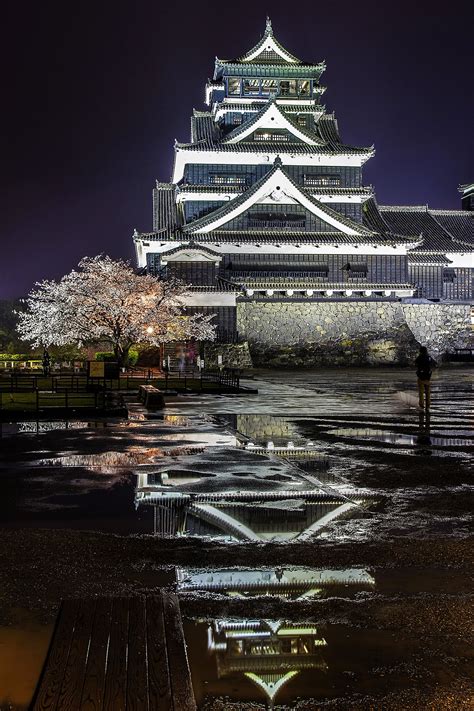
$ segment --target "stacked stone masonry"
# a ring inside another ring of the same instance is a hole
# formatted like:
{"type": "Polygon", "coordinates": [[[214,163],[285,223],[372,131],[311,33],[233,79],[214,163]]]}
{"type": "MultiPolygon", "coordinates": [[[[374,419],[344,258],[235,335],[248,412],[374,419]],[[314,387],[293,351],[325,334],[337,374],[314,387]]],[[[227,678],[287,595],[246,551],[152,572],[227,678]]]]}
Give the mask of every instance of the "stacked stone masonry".
{"type": "Polygon", "coordinates": [[[427,345],[433,355],[440,359],[448,350],[465,345],[470,335],[470,306],[462,304],[415,304],[396,302],[308,303],[280,302],[262,303],[249,302],[237,304],[238,332],[248,343],[254,365],[279,367],[329,365],[406,365],[412,361],[420,344],[427,345]]]}

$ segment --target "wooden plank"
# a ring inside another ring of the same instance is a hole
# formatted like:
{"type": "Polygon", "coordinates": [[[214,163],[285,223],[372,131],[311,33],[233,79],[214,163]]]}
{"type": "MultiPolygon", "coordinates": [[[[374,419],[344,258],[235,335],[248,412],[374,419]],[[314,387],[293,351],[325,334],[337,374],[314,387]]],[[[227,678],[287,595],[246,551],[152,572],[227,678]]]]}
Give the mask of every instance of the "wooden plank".
{"type": "Polygon", "coordinates": [[[164,621],[165,625],[169,667],[170,669],[172,692],[174,707],[175,711],[196,711],[196,707],[188,662],[178,598],[175,594],[165,594],[163,598],[164,621]]]}
{"type": "Polygon", "coordinates": [[[148,694],[150,711],[173,711],[174,707],[172,697],[171,679],[169,671],[168,658],[166,643],[162,594],[155,597],[148,597],[146,601],[147,652],[148,666],[148,694]]]}
{"type": "Polygon", "coordinates": [[[80,708],[82,693],[84,682],[88,651],[91,637],[96,604],[96,600],[81,600],[78,612],[73,636],[70,647],[69,654],[57,702],[57,711],[69,711],[80,708]]]}
{"type": "Polygon", "coordinates": [[[110,631],[111,613],[112,599],[106,598],[97,600],[94,621],[89,649],[83,690],[82,694],[81,711],[102,711],[103,707],[107,651],[110,631]]]}
{"type": "Polygon", "coordinates": [[[76,619],[79,608],[79,600],[62,601],[46,660],[43,669],[30,709],[34,711],[49,711],[56,708],[57,699],[62,682],[69,654],[76,619]]]}
{"type": "Polygon", "coordinates": [[[145,598],[131,598],[129,602],[128,660],[127,677],[127,711],[148,711],[147,667],[146,666],[146,617],[145,598]]]}
{"type": "Polygon", "coordinates": [[[111,614],[109,646],[107,662],[104,699],[103,705],[104,711],[125,711],[126,707],[127,665],[128,623],[128,599],[117,598],[113,600],[111,614]]]}

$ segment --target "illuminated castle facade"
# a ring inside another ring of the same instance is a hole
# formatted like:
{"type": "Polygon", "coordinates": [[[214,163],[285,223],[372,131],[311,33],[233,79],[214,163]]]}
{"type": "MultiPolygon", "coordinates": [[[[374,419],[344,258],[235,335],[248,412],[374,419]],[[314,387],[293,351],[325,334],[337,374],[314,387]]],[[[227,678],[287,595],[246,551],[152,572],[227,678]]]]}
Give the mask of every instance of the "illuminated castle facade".
{"type": "MultiPolygon", "coordinates": [[[[426,207],[378,207],[373,189],[363,185],[363,166],[374,154],[374,148],[350,146],[342,140],[335,115],[326,111],[321,99],[325,89],[320,82],[325,63],[303,62],[284,48],[275,37],[269,19],[262,38],[251,50],[235,60],[216,59],[213,79],[206,84],[207,111],[193,111],[190,143],[176,143],[172,177],[170,183],[157,183],[154,193],[153,232],[133,234],[139,268],[164,277],[176,276],[192,286],[186,310],[215,314],[220,342],[233,342],[239,337],[249,342],[257,357],[280,350],[282,346],[317,342],[324,346],[337,340],[337,335],[316,326],[338,319],[342,335],[379,335],[393,319],[397,330],[396,305],[414,299],[458,304],[459,328],[467,317],[472,294],[474,219],[467,185],[461,210],[431,210],[426,207]],[[348,304],[359,304],[358,323],[344,324],[348,304]],[[380,304],[387,304],[383,324],[373,323],[372,314],[380,314],[380,304]],[[294,333],[287,323],[300,324],[294,333]],[[287,333],[288,344],[279,332],[287,333]]],[[[415,340],[429,341],[429,334],[414,333],[415,340]]]]}

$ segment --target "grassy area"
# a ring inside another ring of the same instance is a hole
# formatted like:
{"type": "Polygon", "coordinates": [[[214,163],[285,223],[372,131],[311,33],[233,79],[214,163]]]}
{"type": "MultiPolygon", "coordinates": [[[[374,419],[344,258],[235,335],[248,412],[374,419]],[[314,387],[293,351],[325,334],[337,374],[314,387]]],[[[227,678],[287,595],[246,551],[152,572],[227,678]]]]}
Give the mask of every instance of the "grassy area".
{"type": "Polygon", "coordinates": [[[57,409],[76,409],[83,408],[91,409],[103,407],[104,398],[102,394],[90,393],[73,393],[67,392],[56,393],[54,392],[0,392],[0,411],[33,411],[52,408],[57,409]]]}

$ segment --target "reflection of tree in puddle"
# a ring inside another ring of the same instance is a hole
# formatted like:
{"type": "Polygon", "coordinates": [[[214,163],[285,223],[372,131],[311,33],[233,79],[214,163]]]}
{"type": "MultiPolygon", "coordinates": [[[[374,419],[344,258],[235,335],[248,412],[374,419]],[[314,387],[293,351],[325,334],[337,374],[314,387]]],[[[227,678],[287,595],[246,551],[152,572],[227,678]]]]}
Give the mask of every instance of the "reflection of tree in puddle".
{"type": "Polygon", "coordinates": [[[19,434],[35,434],[46,433],[57,430],[67,430],[86,429],[91,425],[87,422],[77,421],[31,421],[27,422],[19,422],[17,426],[19,434]]]}
{"type": "Polygon", "coordinates": [[[102,471],[111,470],[111,474],[117,468],[132,468],[138,465],[152,463],[166,454],[162,449],[154,448],[132,447],[128,447],[126,451],[117,451],[103,452],[91,454],[73,454],[47,459],[41,460],[39,464],[48,466],[77,467],[84,467],[90,469],[98,469],[102,471]]]}

